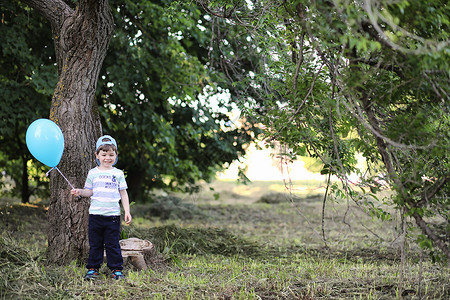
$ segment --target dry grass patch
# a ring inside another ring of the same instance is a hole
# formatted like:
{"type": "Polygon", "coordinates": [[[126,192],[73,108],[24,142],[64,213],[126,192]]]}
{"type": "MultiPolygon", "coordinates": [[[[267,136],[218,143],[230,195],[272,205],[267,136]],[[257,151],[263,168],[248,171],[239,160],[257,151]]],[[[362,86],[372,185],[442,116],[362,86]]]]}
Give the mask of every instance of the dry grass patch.
{"type": "MultiPolygon", "coordinates": [[[[10,206],[0,208],[0,262],[2,269],[0,276],[0,299],[394,299],[398,297],[400,258],[395,239],[396,218],[382,222],[367,215],[357,204],[344,201],[329,201],[325,217],[325,243],[322,236],[321,199],[298,195],[297,201],[258,201],[262,195],[280,192],[267,189],[253,197],[227,193],[232,199],[221,197],[216,201],[213,196],[185,195],[167,203],[162,198],[158,205],[163,213],[158,216],[151,206],[137,205],[132,207],[134,219],[132,226],[124,226],[124,231],[128,236],[151,240],[156,245],[159,255],[147,271],[136,271],[126,265],[126,281],[115,282],[108,278],[106,267],[101,268],[102,278],[95,282],[82,281],[85,270],[82,262],[74,262],[67,266],[54,266],[46,264],[45,249],[46,212],[42,207],[10,206]]],[[[425,256],[422,268],[419,268],[417,250],[409,246],[402,292],[403,299],[450,299],[450,273],[447,265],[432,264],[425,256]]],[[[232,190],[227,182],[222,188],[232,190]]]]}

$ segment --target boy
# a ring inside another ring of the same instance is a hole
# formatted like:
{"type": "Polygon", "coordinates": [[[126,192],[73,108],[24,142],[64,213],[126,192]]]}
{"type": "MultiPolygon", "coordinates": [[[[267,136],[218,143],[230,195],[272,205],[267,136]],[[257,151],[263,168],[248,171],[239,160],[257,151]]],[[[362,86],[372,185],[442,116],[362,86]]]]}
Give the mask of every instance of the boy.
{"type": "Polygon", "coordinates": [[[104,249],[106,249],[107,264],[111,272],[111,277],[117,280],[124,277],[122,270],[123,260],[119,243],[120,237],[120,208],[119,201],[121,200],[124,211],[124,219],[127,224],[131,223],[132,218],[130,214],[129,200],[127,192],[127,186],[123,171],[113,167],[116,163],[118,159],[117,146],[115,139],[108,135],[100,137],[97,141],[95,154],[98,167],[89,170],[85,184],[84,189],[74,189],[70,192],[75,196],[91,197],[91,202],[89,210],[89,226],[88,230],[90,250],[87,265],[88,271],[84,278],[88,280],[96,279],[99,275],[99,271],[100,267],[103,262],[104,249]]]}

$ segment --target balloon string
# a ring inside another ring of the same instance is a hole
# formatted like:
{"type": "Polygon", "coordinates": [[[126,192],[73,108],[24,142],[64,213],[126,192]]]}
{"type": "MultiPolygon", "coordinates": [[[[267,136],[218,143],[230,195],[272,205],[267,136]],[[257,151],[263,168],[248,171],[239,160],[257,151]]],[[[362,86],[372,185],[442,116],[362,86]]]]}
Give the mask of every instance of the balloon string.
{"type": "Polygon", "coordinates": [[[62,176],[72,188],[72,189],[76,189],[74,187],[64,175],[57,167],[54,167],[50,169],[46,174],[47,178],[48,176],[48,175],[50,172],[51,171],[54,169],[56,169],[62,176]]]}
{"type": "Polygon", "coordinates": [[[48,177],[50,172],[55,168],[53,167],[46,173],[46,177],[48,177]]]}

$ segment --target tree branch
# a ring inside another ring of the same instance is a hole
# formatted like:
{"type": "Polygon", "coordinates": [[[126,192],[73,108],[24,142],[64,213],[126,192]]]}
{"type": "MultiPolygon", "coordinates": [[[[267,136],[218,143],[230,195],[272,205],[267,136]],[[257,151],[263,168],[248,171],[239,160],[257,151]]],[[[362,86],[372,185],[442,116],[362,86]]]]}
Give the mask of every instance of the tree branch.
{"type": "Polygon", "coordinates": [[[297,62],[295,74],[293,80],[293,89],[296,96],[297,90],[298,78],[301,66],[303,62],[304,58],[303,53],[304,41],[305,33],[303,33],[301,37],[301,39],[299,47],[299,57],[297,62]]]}
{"type": "Polygon", "coordinates": [[[428,200],[434,197],[436,193],[438,193],[446,183],[450,181],[450,174],[448,174],[448,175],[435,183],[434,185],[427,189],[424,189],[423,193],[422,198],[416,205],[419,207],[423,206],[424,204],[428,202],[428,200]]]}
{"type": "Polygon", "coordinates": [[[23,2],[31,7],[41,14],[50,22],[52,30],[57,64],[58,68],[58,74],[60,75],[62,71],[63,59],[61,48],[62,46],[61,42],[61,38],[64,23],[70,16],[74,15],[74,11],[65,1],[59,0],[24,0],[23,2]]]}
{"type": "Polygon", "coordinates": [[[423,219],[417,212],[414,212],[412,216],[413,216],[415,220],[417,225],[421,228],[422,232],[429,237],[442,252],[446,255],[449,260],[450,258],[450,252],[447,245],[430,229],[428,225],[423,219]]]}
{"type": "MultiPolygon", "coordinates": [[[[366,0],[363,7],[366,12],[373,27],[379,35],[382,40],[384,40],[384,44],[388,44],[388,47],[401,53],[408,54],[413,54],[417,55],[424,54],[428,54],[429,49],[423,49],[433,47],[437,52],[444,50],[449,44],[448,40],[436,43],[432,45],[428,45],[423,39],[416,36],[413,38],[416,40],[423,41],[421,47],[417,47],[417,49],[409,49],[399,45],[395,43],[388,37],[386,35],[383,29],[379,25],[377,20],[377,16],[382,16],[377,12],[376,14],[372,9],[371,0],[366,0]]],[[[410,33],[408,37],[413,37],[410,33]]],[[[407,31],[402,30],[403,33],[407,31]]]]}
{"type": "Polygon", "coordinates": [[[57,28],[61,28],[64,21],[67,17],[74,13],[73,9],[63,0],[23,0],[22,2],[26,4],[32,8],[36,10],[46,18],[51,24],[53,30],[56,30],[57,28]]]}
{"type": "MultiPolygon", "coordinates": [[[[396,174],[391,158],[389,155],[387,145],[381,137],[375,136],[377,143],[378,150],[381,155],[389,177],[395,184],[400,195],[411,208],[415,208],[419,207],[417,203],[414,203],[412,199],[406,194],[403,184],[396,174]]],[[[415,218],[416,223],[425,235],[429,237],[442,252],[450,259],[450,253],[447,245],[430,229],[428,225],[416,211],[411,215],[415,218]]],[[[378,122],[369,103],[367,95],[363,99],[364,109],[368,117],[370,125],[377,131],[379,130],[378,126],[378,122]]],[[[424,193],[424,197],[430,196],[434,196],[445,183],[448,179],[446,178],[434,187],[429,194],[424,193]]],[[[420,201],[424,204],[424,198],[420,201]]]]}

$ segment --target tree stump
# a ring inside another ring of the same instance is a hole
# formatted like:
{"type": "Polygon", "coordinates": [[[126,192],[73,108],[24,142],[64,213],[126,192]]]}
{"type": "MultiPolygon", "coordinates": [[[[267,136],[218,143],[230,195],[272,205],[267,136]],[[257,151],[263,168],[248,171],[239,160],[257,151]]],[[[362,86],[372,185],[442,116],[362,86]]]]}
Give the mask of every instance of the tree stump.
{"type": "Polygon", "coordinates": [[[147,264],[145,258],[146,255],[155,255],[155,251],[156,251],[154,246],[151,242],[147,240],[143,240],[136,238],[131,238],[122,240],[119,241],[121,248],[122,252],[122,256],[125,264],[128,260],[137,270],[143,270],[147,269],[147,264]]]}

